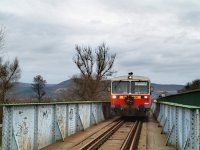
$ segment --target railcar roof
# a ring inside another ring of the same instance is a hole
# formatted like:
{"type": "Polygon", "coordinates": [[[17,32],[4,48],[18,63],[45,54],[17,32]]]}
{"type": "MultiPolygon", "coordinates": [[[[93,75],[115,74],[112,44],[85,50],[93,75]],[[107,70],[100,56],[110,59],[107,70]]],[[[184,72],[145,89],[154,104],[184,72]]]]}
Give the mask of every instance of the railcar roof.
{"type": "Polygon", "coordinates": [[[128,79],[128,75],[124,76],[121,76],[112,78],[111,81],[125,80],[144,80],[149,81],[151,80],[147,77],[143,76],[137,76],[133,75],[132,78],[133,79],[128,79]]]}

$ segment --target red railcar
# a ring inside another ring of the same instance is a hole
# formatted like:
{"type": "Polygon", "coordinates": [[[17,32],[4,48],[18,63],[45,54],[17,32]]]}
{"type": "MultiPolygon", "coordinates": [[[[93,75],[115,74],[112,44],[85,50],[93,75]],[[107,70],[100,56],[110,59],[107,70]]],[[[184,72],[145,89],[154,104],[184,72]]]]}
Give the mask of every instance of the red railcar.
{"type": "Polygon", "coordinates": [[[128,76],[123,76],[115,77],[111,79],[111,107],[114,112],[122,115],[131,116],[141,116],[146,115],[147,110],[150,108],[151,102],[151,85],[150,80],[148,77],[142,76],[134,76],[132,72],[127,75],[128,76]]]}

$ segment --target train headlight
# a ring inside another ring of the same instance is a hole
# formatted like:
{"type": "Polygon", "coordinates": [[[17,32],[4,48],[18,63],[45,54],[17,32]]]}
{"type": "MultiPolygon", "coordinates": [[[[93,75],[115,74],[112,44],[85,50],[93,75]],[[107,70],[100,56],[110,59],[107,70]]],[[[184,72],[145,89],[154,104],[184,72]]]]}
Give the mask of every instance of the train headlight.
{"type": "Polygon", "coordinates": [[[116,99],[118,97],[116,95],[112,95],[112,99],[116,99]]]}
{"type": "Polygon", "coordinates": [[[144,99],[148,99],[148,96],[144,96],[144,99]]]}
{"type": "Polygon", "coordinates": [[[128,79],[132,79],[132,76],[128,76],[128,79]]]}

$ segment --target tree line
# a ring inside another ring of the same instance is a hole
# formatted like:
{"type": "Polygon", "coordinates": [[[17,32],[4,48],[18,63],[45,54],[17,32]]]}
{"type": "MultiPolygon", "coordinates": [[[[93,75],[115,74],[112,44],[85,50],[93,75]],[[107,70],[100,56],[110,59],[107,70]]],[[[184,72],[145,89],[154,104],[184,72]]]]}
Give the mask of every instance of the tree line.
{"type": "Polygon", "coordinates": [[[179,93],[191,91],[193,90],[200,89],[200,79],[196,79],[192,81],[187,83],[186,84],[183,89],[182,89],[178,91],[179,93]]]}

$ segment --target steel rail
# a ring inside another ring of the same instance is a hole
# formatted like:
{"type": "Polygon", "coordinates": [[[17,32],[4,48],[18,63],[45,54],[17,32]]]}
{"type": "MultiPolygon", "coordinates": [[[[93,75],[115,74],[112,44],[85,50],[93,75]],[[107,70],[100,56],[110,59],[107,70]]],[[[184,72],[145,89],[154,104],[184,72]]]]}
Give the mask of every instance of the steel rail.
{"type": "Polygon", "coordinates": [[[118,117],[115,119],[113,119],[115,120],[111,122],[105,126],[102,127],[97,131],[93,133],[86,137],[84,137],[86,138],[75,145],[72,147],[75,147],[82,143],[87,139],[88,139],[96,134],[98,134],[100,131],[105,129],[109,126],[118,121],[122,118],[118,117]]]}
{"type": "Polygon", "coordinates": [[[125,121],[118,121],[116,124],[110,127],[100,135],[94,139],[90,141],[82,147],[78,150],[92,150],[96,148],[97,148],[109,138],[117,129],[121,127],[124,122],[125,121]]]}
{"type": "Polygon", "coordinates": [[[138,125],[138,121],[136,121],[131,128],[131,129],[128,135],[120,149],[121,150],[126,150],[130,147],[133,136],[135,133],[138,125]]]}
{"type": "Polygon", "coordinates": [[[142,122],[140,120],[139,122],[137,128],[132,141],[130,146],[129,150],[134,150],[139,139],[139,137],[141,130],[142,126],[142,122]]]}

